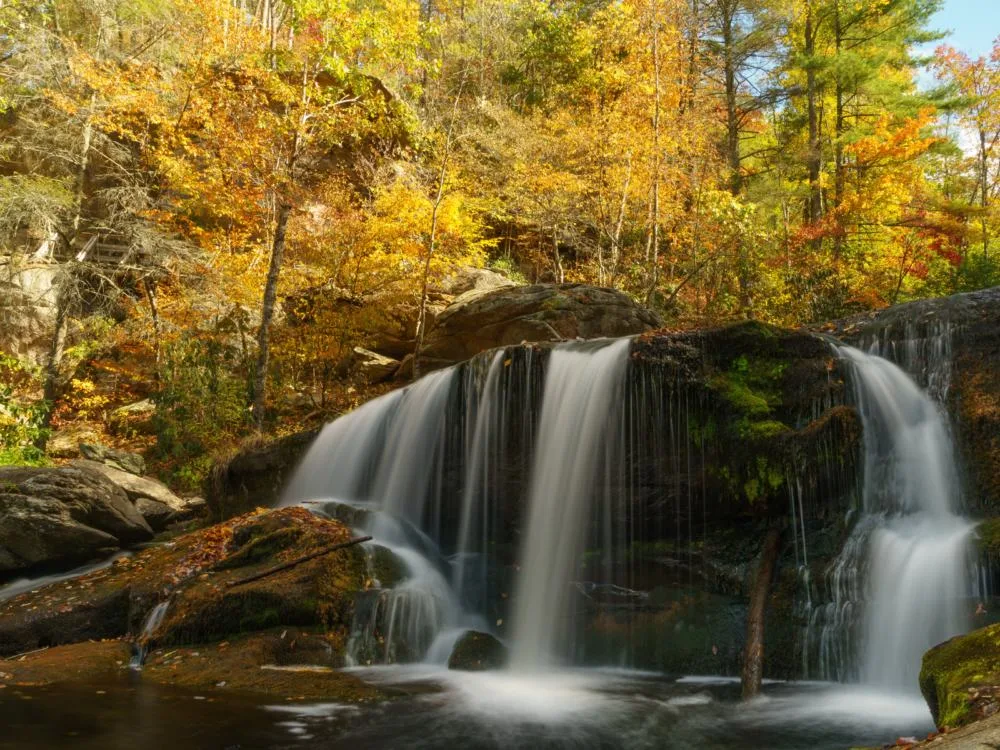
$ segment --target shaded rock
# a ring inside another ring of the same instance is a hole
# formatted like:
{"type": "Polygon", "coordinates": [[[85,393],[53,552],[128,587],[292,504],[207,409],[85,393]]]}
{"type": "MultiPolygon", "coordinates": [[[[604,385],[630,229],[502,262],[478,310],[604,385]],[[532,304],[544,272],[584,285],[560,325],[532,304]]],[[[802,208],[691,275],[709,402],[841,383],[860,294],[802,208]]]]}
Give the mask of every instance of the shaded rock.
{"type": "Polygon", "coordinates": [[[448,661],[448,669],[467,671],[481,671],[504,668],[508,660],[508,650],[498,639],[489,634],[476,631],[468,631],[457,641],[448,661]]]}
{"type": "Polygon", "coordinates": [[[121,489],[101,474],[83,467],[40,468],[0,467],[0,572],[24,569],[37,564],[76,560],[94,554],[97,550],[140,542],[152,538],[152,530],[121,489]]]}
{"type": "Polygon", "coordinates": [[[614,290],[577,284],[537,285],[496,289],[459,298],[440,313],[429,329],[421,356],[423,370],[438,368],[473,357],[480,352],[500,346],[531,342],[617,337],[642,333],[661,325],[656,314],[640,306],[625,294],[614,290]]]}
{"type": "Polygon", "coordinates": [[[57,458],[74,458],[81,455],[80,443],[96,443],[99,439],[99,435],[91,428],[85,425],[70,424],[53,432],[46,443],[46,453],[50,456],[57,458]]]}
{"type": "Polygon", "coordinates": [[[144,620],[157,604],[168,599],[170,604],[156,633],[156,643],[166,646],[227,640],[236,635],[280,627],[311,627],[322,633],[332,652],[331,663],[341,667],[354,611],[355,594],[364,586],[364,556],[358,547],[345,548],[249,583],[240,583],[255,574],[350,538],[351,532],[341,523],[314,515],[301,508],[287,508],[265,513],[253,513],[175,539],[172,544],[149,548],[108,568],[77,578],[70,588],[59,583],[13,597],[0,605],[0,657],[37,648],[94,639],[123,637],[141,632],[144,620]]]}
{"type": "Polygon", "coordinates": [[[81,453],[85,459],[112,467],[121,471],[140,476],[145,470],[145,461],[141,455],[107,447],[98,443],[80,443],[79,448],[81,453]]]}
{"type": "Polygon", "coordinates": [[[282,488],[319,430],[309,430],[272,441],[251,443],[227,460],[214,466],[206,484],[206,500],[210,511],[214,519],[226,519],[257,507],[271,507],[278,501],[282,488]]]}

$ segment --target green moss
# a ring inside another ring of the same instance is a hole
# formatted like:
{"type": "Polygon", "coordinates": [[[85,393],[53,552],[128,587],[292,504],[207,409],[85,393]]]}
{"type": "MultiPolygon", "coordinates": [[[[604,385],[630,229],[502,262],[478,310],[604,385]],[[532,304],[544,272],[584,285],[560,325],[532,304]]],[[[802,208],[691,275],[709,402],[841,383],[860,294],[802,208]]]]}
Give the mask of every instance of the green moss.
{"type": "Polygon", "coordinates": [[[280,552],[290,548],[302,537],[302,530],[295,527],[284,527],[272,532],[253,537],[233,554],[217,566],[220,569],[226,569],[254,565],[270,559],[280,552]]]}
{"type": "Polygon", "coordinates": [[[1000,624],[995,624],[953,639],[935,647],[924,655],[920,677],[920,687],[938,726],[957,727],[978,719],[969,695],[981,687],[992,687],[1000,684],[1000,624]]]}
{"type": "Polygon", "coordinates": [[[993,518],[981,522],[977,527],[975,531],[975,535],[979,548],[983,551],[992,554],[996,554],[1000,555],[1000,518],[993,518]]]}

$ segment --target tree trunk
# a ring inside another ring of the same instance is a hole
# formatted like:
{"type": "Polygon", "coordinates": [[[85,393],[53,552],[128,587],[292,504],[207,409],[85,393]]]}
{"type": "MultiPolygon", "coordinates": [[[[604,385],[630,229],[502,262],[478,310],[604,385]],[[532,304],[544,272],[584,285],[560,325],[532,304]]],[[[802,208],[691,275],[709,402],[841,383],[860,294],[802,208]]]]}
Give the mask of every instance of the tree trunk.
{"type": "Polygon", "coordinates": [[[661,73],[659,39],[659,7],[654,7],[652,34],[652,41],[654,84],[654,97],[652,118],[653,152],[653,170],[651,191],[650,222],[646,253],[649,264],[647,289],[645,301],[647,305],[652,301],[658,283],[660,200],[660,154],[659,150],[660,120],[660,77],[661,73]]]}
{"type": "Polygon", "coordinates": [[[252,388],[253,394],[252,406],[254,423],[259,431],[263,430],[265,415],[265,403],[270,331],[275,311],[277,288],[281,270],[286,241],[287,226],[291,212],[291,205],[283,200],[280,205],[276,222],[270,262],[264,294],[261,320],[257,336],[258,351],[252,388]]]}
{"type": "Polygon", "coordinates": [[[780,550],[781,530],[776,528],[769,531],[763,544],[760,561],[751,596],[747,619],[747,633],[742,666],[742,696],[744,700],[752,698],[760,692],[763,676],[763,660],[766,604],[777,559],[780,550]]]}
{"type": "Polygon", "coordinates": [[[814,22],[812,2],[808,2],[805,30],[805,46],[807,90],[808,140],[807,168],[809,187],[806,209],[806,222],[812,224],[819,222],[822,216],[821,168],[822,164],[819,118],[819,93],[814,60],[817,31],[814,22]]]}
{"type": "MultiPolygon", "coordinates": [[[[846,125],[844,101],[845,94],[841,76],[838,74],[836,81],[835,143],[834,148],[835,165],[833,206],[835,211],[840,208],[843,199],[845,184],[845,167],[843,137],[846,131],[846,125]]],[[[834,11],[835,38],[836,52],[839,58],[844,32],[842,28],[839,3],[836,1],[834,11]]],[[[837,229],[834,239],[834,260],[839,260],[843,250],[844,243],[842,217],[836,214],[837,229]]]]}

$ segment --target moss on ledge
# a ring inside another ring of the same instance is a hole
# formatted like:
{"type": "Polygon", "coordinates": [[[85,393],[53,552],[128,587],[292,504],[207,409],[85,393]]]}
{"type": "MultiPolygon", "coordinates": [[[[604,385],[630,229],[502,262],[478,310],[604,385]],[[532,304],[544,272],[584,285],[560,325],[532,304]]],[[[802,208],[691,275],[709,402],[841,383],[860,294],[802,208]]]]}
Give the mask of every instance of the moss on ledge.
{"type": "Polygon", "coordinates": [[[950,640],[931,649],[924,655],[920,678],[920,688],[938,726],[952,728],[961,726],[995,713],[1000,695],[1000,624],[995,624],[950,640]]]}

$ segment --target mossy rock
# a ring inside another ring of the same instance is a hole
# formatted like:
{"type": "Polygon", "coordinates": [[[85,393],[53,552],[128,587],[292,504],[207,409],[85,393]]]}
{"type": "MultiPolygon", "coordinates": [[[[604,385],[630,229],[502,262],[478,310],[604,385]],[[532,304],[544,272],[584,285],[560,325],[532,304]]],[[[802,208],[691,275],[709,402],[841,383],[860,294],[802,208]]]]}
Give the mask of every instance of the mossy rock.
{"type": "Polygon", "coordinates": [[[1000,703],[1000,624],[995,624],[952,639],[931,649],[924,655],[920,677],[920,688],[938,727],[956,728],[995,713],[1000,703]]]}
{"type": "Polygon", "coordinates": [[[503,668],[508,662],[508,650],[497,638],[487,633],[476,631],[467,631],[457,642],[448,661],[448,669],[467,671],[483,671],[503,668]]]}
{"type": "Polygon", "coordinates": [[[981,522],[976,528],[974,534],[974,539],[980,551],[992,555],[1000,555],[1000,518],[992,518],[981,522]]]}

